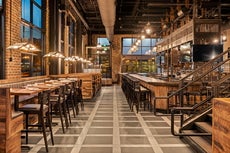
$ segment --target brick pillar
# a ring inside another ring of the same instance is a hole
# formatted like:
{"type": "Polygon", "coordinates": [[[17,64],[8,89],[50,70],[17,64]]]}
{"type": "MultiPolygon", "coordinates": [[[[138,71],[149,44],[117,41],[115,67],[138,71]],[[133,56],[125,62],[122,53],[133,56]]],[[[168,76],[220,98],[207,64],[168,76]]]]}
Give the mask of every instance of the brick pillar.
{"type": "Polygon", "coordinates": [[[20,39],[20,35],[21,15],[21,0],[6,0],[5,3],[6,3],[4,12],[5,14],[5,26],[4,24],[5,32],[5,48],[4,47],[5,55],[5,68],[6,66],[5,73],[5,78],[8,79],[14,79],[21,78],[21,55],[19,50],[6,50],[6,48],[9,46],[13,44],[21,41],[20,39]]]}

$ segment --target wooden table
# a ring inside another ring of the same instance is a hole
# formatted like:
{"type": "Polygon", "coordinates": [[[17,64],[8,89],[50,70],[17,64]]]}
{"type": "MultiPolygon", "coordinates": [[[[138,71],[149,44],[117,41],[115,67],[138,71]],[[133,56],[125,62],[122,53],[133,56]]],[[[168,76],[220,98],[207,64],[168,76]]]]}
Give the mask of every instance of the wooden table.
{"type": "Polygon", "coordinates": [[[14,99],[14,110],[17,111],[18,111],[19,105],[19,96],[26,95],[35,95],[43,91],[43,89],[35,88],[11,88],[10,90],[10,94],[15,96],[14,99]]]}

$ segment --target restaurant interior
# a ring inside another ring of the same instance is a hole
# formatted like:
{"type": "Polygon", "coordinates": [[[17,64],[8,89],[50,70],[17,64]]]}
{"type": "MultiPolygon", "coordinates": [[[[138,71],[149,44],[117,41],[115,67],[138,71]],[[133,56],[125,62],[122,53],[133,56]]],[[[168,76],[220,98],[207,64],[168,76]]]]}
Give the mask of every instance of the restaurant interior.
{"type": "Polygon", "coordinates": [[[230,153],[230,118],[230,57],[230,0],[0,0],[0,153],[40,153],[44,152],[57,153],[174,153],[230,153]]]}

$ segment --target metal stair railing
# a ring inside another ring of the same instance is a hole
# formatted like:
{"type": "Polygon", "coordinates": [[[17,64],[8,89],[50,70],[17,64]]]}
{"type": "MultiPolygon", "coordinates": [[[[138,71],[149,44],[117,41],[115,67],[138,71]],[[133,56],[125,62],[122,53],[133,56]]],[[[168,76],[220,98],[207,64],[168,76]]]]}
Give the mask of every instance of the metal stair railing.
{"type": "MultiPolygon", "coordinates": [[[[167,96],[164,96],[154,97],[153,105],[153,109],[154,115],[158,116],[156,108],[156,104],[158,99],[166,99],[167,101],[171,98],[176,95],[179,95],[179,98],[180,106],[183,107],[184,101],[183,97],[184,93],[184,90],[188,88],[188,87],[196,82],[200,81],[201,82],[209,81],[212,83],[213,81],[212,76],[212,72],[216,71],[214,70],[221,71],[221,66],[225,64],[226,62],[230,61],[230,58],[223,60],[223,56],[230,54],[230,49],[228,49],[217,56],[213,59],[205,63],[201,66],[197,68],[193,71],[181,79],[179,81],[179,86],[178,90],[167,96]],[[208,77],[210,77],[210,80],[205,79],[208,77]],[[210,76],[208,76],[209,74],[210,76]],[[191,78],[193,79],[190,79],[191,78]]],[[[220,75],[218,79],[221,80],[221,76],[220,75]]],[[[215,80],[215,82],[217,81],[219,80],[215,80]]],[[[164,114],[160,114],[160,116],[162,115],[164,114]]]]}
{"type": "Polygon", "coordinates": [[[230,51],[230,49],[228,49],[228,50],[222,53],[217,56],[212,60],[211,60],[200,67],[180,80],[179,89],[175,92],[172,94],[168,96],[168,98],[174,96],[175,94],[179,94],[179,98],[181,102],[181,106],[179,107],[174,107],[171,111],[171,131],[173,135],[180,136],[188,136],[188,135],[192,136],[205,135],[210,135],[210,133],[188,133],[190,134],[181,133],[181,130],[185,122],[189,122],[189,120],[192,121],[192,120],[197,114],[190,112],[194,112],[198,107],[205,106],[201,111],[200,109],[200,113],[204,112],[202,110],[204,110],[212,106],[206,104],[210,103],[211,99],[218,96],[218,89],[219,85],[225,81],[230,78],[229,74],[222,76],[220,74],[214,84],[214,80],[208,80],[211,82],[212,94],[205,100],[197,104],[192,107],[183,107],[183,95],[184,89],[186,89],[190,85],[198,81],[205,81],[201,79],[203,79],[217,70],[217,71],[221,71],[221,66],[230,60],[230,58],[223,60],[223,56],[227,54],[228,55],[230,51]],[[174,122],[175,112],[176,112],[180,111],[179,116],[181,117],[180,122],[180,128],[179,133],[176,133],[174,127],[175,127],[174,122]],[[185,121],[184,117],[185,113],[186,115],[191,114],[185,121]],[[189,76],[190,78],[192,75],[193,79],[192,80],[188,80],[189,76]]]}

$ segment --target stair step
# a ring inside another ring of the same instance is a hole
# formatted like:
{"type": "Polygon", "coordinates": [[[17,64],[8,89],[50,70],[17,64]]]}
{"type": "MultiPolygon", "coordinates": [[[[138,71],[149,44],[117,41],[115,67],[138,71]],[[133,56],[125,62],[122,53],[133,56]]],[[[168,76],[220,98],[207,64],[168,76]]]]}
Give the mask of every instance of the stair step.
{"type": "Polygon", "coordinates": [[[205,132],[212,133],[212,125],[210,123],[206,122],[195,122],[195,124],[198,128],[202,130],[202,132],[205,132]]]}
{"type": "MultiPolygon", "coordinates": [[[[212,144],[203,137],[205,136],[188,136],[188,140],[191,141],[192,141],[193,146],[195,146],[196,148],[197,149],[202,150],[202,152],[211,153],[212,153],[212,144]],[[200,147],[198,148],[197,147],[198,145],[200,147]],[[194,145],[195,143],[196,145],[194,145]]],[[[185,130],[183,132],[188,134],[189,133],[193,133],[198,131],[192,130],[185,130]]]]}

